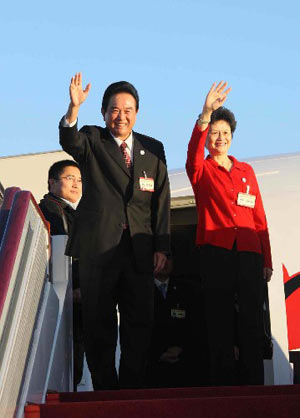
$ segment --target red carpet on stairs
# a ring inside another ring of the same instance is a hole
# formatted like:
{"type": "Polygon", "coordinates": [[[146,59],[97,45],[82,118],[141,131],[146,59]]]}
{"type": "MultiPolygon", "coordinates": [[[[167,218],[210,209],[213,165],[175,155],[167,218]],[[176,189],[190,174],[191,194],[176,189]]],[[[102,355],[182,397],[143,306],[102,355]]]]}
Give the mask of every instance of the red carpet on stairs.
{"type": "Polygon", "coordinates": [[[237,387],[212,387],[165,389],[131,390],[89,392],[49,394],[45,405],[32,405],[25,408],[25,418],[155,418],[251,418],[292,418],[300,416],[300,386],[294,385],[292,386],[259,386],[237,387]]]}
{"type": "Polygon", "coordinates": [[[115,400],[162,399],[183,398],[206,397],[241,396],[245,396],[289,394],[296,394],[300,395],[300,385],[286,385],[282,386],[242,386],[220,387],[171,388],[157,389],[122,390],[116,391],[73,392],[68,392],[57,394],[49,394],[47,398],[47,403],[52,402],[77,402],[96,401],[115,400]]]}

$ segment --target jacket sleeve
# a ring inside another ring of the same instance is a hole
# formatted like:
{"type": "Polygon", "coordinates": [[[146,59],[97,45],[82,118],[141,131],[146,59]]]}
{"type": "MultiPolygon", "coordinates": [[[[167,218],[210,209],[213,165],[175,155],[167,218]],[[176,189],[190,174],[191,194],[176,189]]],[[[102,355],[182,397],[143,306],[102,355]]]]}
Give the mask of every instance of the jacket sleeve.
{"type": "Polygon", "coordinates": [[[209,128],[202,132],[197,122],[196,121],[188,147],[186,166],[186,170],[191,183],[194,188],[198,183],[201,177],[203,172],[204,160],[205,153],[204,152],[204,148],[209,128]]]}
{"type": "Polygon", "coordinates": [[[57,202],[51,201],[47,201],[45,204],[45,198],[40,202],[39,206],[45,218],[50,224],[50,235],[68,235],[67,226],[67,222],[63,210],[57,202]]]}
{"type": "Polygon", "coordinates": [[[64,127],[61,119],[59,126],[59,131],[60,143],[64,151],[71,155],[77,163],[81,163],[86,160],[90,152],[90,143],[89,138],[92,134],[91,127],[85,125],[79,132],[78,129],[77,124],[72,127],[64,127]]]}
{"type": "Polygon", "coordinates": [[[252,167],[250,167],[253,178],[253,181],[257,189],[255,206],[253,210],[253,217],[256,229],[261,243],[262,251],[264,259],[264,267],[272,268],[272,262],[271,249],[267,221],[260,192],[256,177],[252,167]]]}
{"type": "Polygon", "coordinates": [[[163,145],[159,143],[161,148],[159,153],[155,183],[155,189],[152,201],[152,227],[154,235],[154,252],[161,252],[170,253],[170,189],[165,154],[163,145]]]}

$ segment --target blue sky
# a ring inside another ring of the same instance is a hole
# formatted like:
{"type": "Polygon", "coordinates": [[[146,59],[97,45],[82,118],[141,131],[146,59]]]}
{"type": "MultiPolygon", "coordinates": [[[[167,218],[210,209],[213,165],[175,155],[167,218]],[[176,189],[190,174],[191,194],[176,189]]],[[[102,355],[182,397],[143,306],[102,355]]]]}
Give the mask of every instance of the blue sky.
{"type": "Polygon", "coordinates": [[[109,83],[126,79],[136,86],[141,97],[140,110],[135,130],[162,140],[165,146],[169,168],[184,167],[187,146],[195,119],[201,110],[206,93],[213,81],[227,80],[232,89],[226,104],[235,113],[238,123],[231,151],[238,158],[300,151],[299,117],[300,107],[299,72],[300,68],[299,1],[253,0],[249,2],[213,0],[155,0],[145,3],[141,1],[57,1],[45,2],[28,0],[27,2],[6,2],[2,5],[0,18],[1,54],[0,71],[2,82],[0,106],[1,124],[1,156],[59,150],[57,123],[68,107],[68,84],[73,73],[82,71],[84,83],[92,82],[90,95],[80,111],[79,124],[102,124],[100,105],[103,92],[109,83]]]}

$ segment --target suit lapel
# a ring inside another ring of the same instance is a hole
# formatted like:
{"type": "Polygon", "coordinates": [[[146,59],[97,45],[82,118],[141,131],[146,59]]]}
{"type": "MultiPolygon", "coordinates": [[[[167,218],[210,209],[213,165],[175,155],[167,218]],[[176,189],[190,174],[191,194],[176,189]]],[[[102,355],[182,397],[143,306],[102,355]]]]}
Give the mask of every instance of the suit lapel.
{"type": "Polygon", "coordinates": [[[144,173],[145,167],[144,160],[148,159],[147,158],[147,155],[149,152],[143,145],[139,138],[137,134],[133,133],[134,142],[133,153],[133,164],[134,180],[139,179],[140,176],[144,177],[145,171],[144,173]]]}
{"type": "Polygon", "coordinates": [[[130,177],[131,177],[130,172],[125,163],[124,157],[123,157],[122,153],[113,137],[112,137],[107,129],[106,128],[106,133],[104,138],[103,139],[104,144],[107,151],[114,160],[126,174],[130,177]]]}

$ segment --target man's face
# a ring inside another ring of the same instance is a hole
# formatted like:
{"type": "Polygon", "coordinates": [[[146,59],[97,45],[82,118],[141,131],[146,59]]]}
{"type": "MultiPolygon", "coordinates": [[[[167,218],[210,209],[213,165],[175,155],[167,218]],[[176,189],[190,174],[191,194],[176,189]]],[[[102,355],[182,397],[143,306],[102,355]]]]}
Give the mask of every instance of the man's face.
{"type": "Polygon", "coordinates": [[[164,268],[158,273],[155,276],[155,278],[162,282],[165,282],[169,277],[173,269],[173,263],[172,259],[168,258],[167,259],[164,268]]]}
{"type": "Polygon", "coordinates": [[[79,168],[72,166],[67,166],[60,175],[58,179],[49,179],[49,186],[50,192],[61,198],[65,199],[73,203],[77,202],[80,199],[82,192],[81,174],[79,168]]]}
{"type": "Polygon", "coordinates": [[[130,134],[135,123],[137,114],[135,98],[131,94],[123,92],[112,96],[109,101],[108,106],[106,111],[102,110],[102,114],[104,118],[107,127],[113,135],[121,140],[126,140],[130,134]]]}

